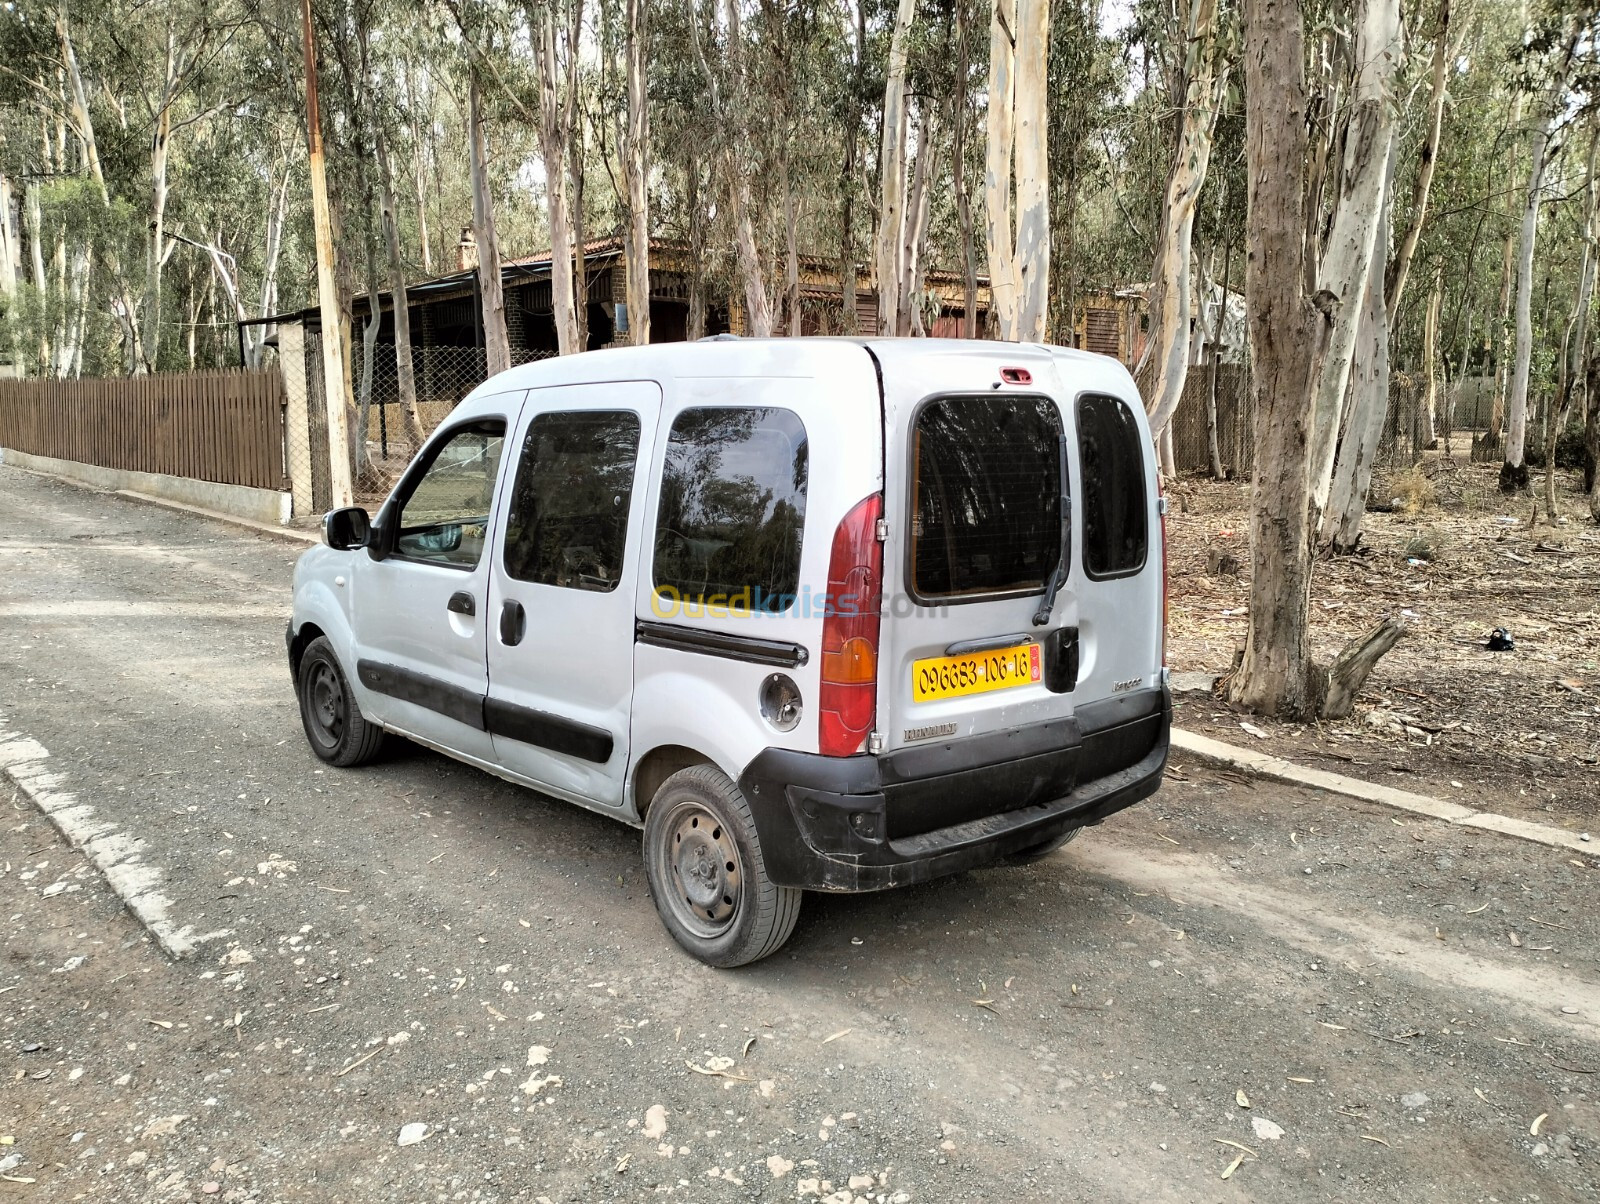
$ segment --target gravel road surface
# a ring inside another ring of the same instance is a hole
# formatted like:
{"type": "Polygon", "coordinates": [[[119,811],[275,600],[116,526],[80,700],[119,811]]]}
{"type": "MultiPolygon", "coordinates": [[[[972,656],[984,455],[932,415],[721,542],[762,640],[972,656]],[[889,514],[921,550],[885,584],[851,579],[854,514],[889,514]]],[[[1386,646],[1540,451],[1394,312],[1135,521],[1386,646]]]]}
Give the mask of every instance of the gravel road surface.
{"type": "Polygon", "coordinates": [[[1596,1201],[1600,1190],[1600,861],[1177,762],[1162,792],[1033,867],[988,869],[882,896],[808,897],[796,936],[773,960],[735,972],[710,971],[679,951],[655,919],[633,829],[527,792],[403,742],[367,770],[325,770],[304,745],[282,642],[294,546],[0,467],[0,750],[89,829],[132,844],[127,869],[187,956],[173,961],[25,794],[0,777],[0,906],[7,958],[0,968],[0,1201],[830,1201],[1596,1201]]]}

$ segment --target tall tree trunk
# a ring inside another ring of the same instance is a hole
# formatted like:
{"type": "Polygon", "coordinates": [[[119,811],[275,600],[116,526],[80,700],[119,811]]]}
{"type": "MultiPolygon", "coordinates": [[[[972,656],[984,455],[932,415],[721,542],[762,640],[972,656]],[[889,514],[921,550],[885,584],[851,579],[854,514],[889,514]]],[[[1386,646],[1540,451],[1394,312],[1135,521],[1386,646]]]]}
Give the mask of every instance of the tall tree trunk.
{"type": "Polygon", "coordinates": [[[1572,313],[1563,333],[1556,404],[1552,405],[1552,416],[1546,427],[1544,489],[1546,519],[1554,527],[1558,518],[1555,478],[1557,445],[1572,410],[1575,395],[1580,396],[1585,411],[1588,407],[1586,366],[1587,362],[1588,326],[1596,272],[1597,219],[1600,215],[1600,197],[1597,193],[1596,159],[1600,152],[1600,127],[1591,130],[1585,173],[1585,206],[1582,224],[1583,247],[1578,286],[1572,313]]]}
{"type": "Polygon", "coordinates": [[[906,215],[903,245],[900,257],[902,276],[899,291],[900,322],[895,334],[927,337],[923,316],[924,256],[927,239],[933,177],[938,169],[937,107],[929,104],[924,106],[918,140],[918,150],[912,187],[905,201],[906,215]]]}
{"type": "Polygon", "coordinates": [[[1315,298],[1329,325],[1327,348],[1317,364],[1310,450],[1312,529],[1316,530],[1329,499],[1339,432],[1348,387],[1361,305],[1374,261],[1393,125],[1392,84],[1401,54],[1399,0],[1363,0],[1355,43],[1356,82],[1351,101],[1341,167],[1335,182],[1331,229],[1318,274],[1318,292],[1315,298]]]}
{"type": "Polygon", "coordinates": [[[579,338],[575,313],[572,242],[568,215],[566,158],[570,131],[564,118],[557,62],[553,4],[546,4],[528,14],[535,24],[537,49],[540,65],[539,139],[545,174],[551,254],[551,277],[554,326],[559,354],[568,355],[584,350],[579,338]]]}
{"type": "Polygon", "coordinates": [[[484,335],[487,376],[492,376],[511,367],[510,351],[505,315],[499,250],[482,123],[482,100],[477,68],[473,66],[469,75],[468,104],[469,168],[472,198],[473,227],[478,255],[478,273],[484,335]]]}
{"type": "Polygon", "coordinates": [[[418,223],[418,239],[421,265],[424,276],[431,277],[433,273],[433,258],[427,216],[424,149],[421,124],[419,117],[420,106],[416,93],[416,67],[408,56],[405,65],[405,78],[409,113],[408,117],[412,144],[411,173],[418,223]]]}
{"type": "Polygon", "coordinates": [[[379,124],[375,129],[376,157],[381,190],[381,215],[390,275],[396,362],[397,391],[407,440],[415,447],[420,447],[425,437],[418,411],[405,268],[396,212],[392,173],[385,134],[379,124]]]}
{"type": "Polygon", "coordinates": [[[1244,0],[1244,56],[1248,197],[1246,291],[1252,349],[1255,451],[1250,524],[1252,575],[1246,648],[1228,688],[1231,701],[1261,712],[1312,716],[1321,702],[1307,643],[1311,570],[1309,521],[1311,410],[1308,403],[1319,342],[1327,340],[1326,323],[1304,294],[1306,167],[1308,160],[1302,17],[1296,0],[1244,0]]]}
{"type": "Polygon", "coordinates": [[[1423,341],[1423,362],[1424,390],[1418,405],[1416,443],[1420,449],[1433,449],[1437,444],[1438,382],[1438,363],[1437,348],[1443,287],[1442,268],[1437,271],[1424,318],[1423,341]]]}
{"type": "Polygon", "coordinates": [[[1214,128],[1228,71],[1218,61],[1218,0],[1191,0],[1185,31],[1184,94],[1178,144],[1167,184],[1162,232],[1151,309],[1154,383],[1146,402],[1151,429],[1159,436],[1168,427],[1183,395],[1190,360],[1193,320],[1192,237],[1198,199],[1206,178],[1214,128]]]}
{"type": "Polygon", "coordinates": [[[866,54],[866,0],[855,0],[856,35],[852,71],[852,86],[845,116],[844,145],[839,177],[840,191],[840,260],[841,298],[840,332],[853,335],[860,329],[856,298],[858,266],[856,260],[854,230],[855,217],[854,208],[858,185],[858,164],[861,118],[860,109],[865,88],[866,54]]]}
{"type": "Polygon", "coordinates": [[[685,165],[685,197],[688,214],[689,274],[689,292],[686,337],[691,342],[705,337],[707,312],[705,270],[706,254],[706,220],[705,205],[701,196],[700,159],[691,150],[685,165]]]}
{"type": "Polygon", "coordinates": [[[1389,318],[1392,324],[1402,296],[1411,264],[1426,219],[1428,204],[1441,138],[1443,117],[1447,96],[1447,68],[1449,56],[1449,28],[1452,0],[1440,0],[1437,31],[1431,66],[1431,86],[1427,132],[1420,151],[1408,225],[1394,259],[1387,268],[1386,288],[1389,318]]]}
{"type": "Polygon", "coordinates": [[[798,233],[798,219],[788,152],[784,149],[779,151],[785,222],[785,314],[789,337],[800,337],[803,333],[803,321],[799,272],[798,233]]]}
{"type": "Polygon", "coordinates": [[[977,338],[977,261],[972,208],[968,182],[966,140],[971,121],[968,87],[971,68],[970,0],[955,0],[955,86],[952,107],[953,126],[952,165],[954,197],[963,279],[963,305],[962,338],[973,339],[977,338]]]}
{"type": "Polygon", "coordinates": [[[992,0],[988,136],[985,177],[986,237],[994,309],[1001,338],[1041,342],[1046,334],[1049,251],[1047,96],[1047,65],[1050,14],[1048,0],[992,0]]]}
{"type": "Polygon", "coordinates": [[[1511,319],[1516,259],[1516,233],[1508,230],[1503,240],[1501,285],[1495,323],[1490,331],[1490,342],[1494,355],[1494,371],[1490,413],[1484,434],[1475,447],[1475,458],[1485,461],[1495,458],[1502,449],[1507,397],[1511,375],[1511,365],[1515,357],[1515,338],[1511,319]]]}
{"type": "Polygon", "coordinates": [[[915,11],[915,0],[899,0],[890,45],[881,130],[879,223],[875,253],[875,274],[878,296],[878,322],[880,335],[901,335],[904,308],[900,296],[904,266],[908,121],[906,101],[906,81],[909,31],[915,11]]]}
{"type": "Polygon", "coordinates": [[[628,223],[625,229],[624,250],[626,265],[626,301],[633,344],[647,344],[650,340],[649,200],[648,196],[649,154],[648,96],[646,85],[646,66],[648,55],[648,33],[645,11],[646,0],[627,0],[627,136],[624,141],[624,172],[628,195],[628,223]]]}
{"type": "Polygon", "coordinates": [[[1543,199],[1544,177],[1548,162],[1549,141],[1554,114],[1541,117],[1530,137],[1530,165],[1526,199],[1519,235],[1515,290],[1515,351],[1507,404],[1507,424],[1503,462],[1500,475],[1500,488],[1508,493],[1527,487],[1528,473],[1524,462],[1533,335],[1531,315],[1532,294],[1536,285],[1534,263],[1540,211],[1543,199]]]}
{"type": "Polygon", "coordinates": [[[162,274],[168,253],[165,219],[168,196],[168,169],[172,131],[172,107],[178,82],[175,34],[169,15],[165,41],[164,72],[151,135],[151,193],[142,338],[144,361],[138,368],[143,371],[154,371],[158,365],[162,318],[162,274]]]}

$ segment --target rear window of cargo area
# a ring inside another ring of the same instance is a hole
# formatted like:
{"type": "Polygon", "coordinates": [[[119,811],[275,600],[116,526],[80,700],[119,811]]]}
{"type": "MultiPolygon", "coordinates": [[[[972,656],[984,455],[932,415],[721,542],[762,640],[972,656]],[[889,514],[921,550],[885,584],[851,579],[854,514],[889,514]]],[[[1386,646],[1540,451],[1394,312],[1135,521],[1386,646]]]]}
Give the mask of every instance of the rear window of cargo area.
{"type": "Polygon", "coordinates": [[[1110,396],[1089,394],[1079,399],[1077,419],[1082,474],[1083,562],[1087,576],[1100,579],[1134,574],[1144,566],[1147,550],[1147,519],[1141,431],[1127,404],[1110,396]]]}
{"type": "Polygon", "coordinates": [[[1061,420],[1055,404],[1046,398],[1004,395],[939,398],[922,405],[913,428],[911,584],[918,599],[951,599],[1039,591],[1049,578],[1060,556],[1061,420]]]}

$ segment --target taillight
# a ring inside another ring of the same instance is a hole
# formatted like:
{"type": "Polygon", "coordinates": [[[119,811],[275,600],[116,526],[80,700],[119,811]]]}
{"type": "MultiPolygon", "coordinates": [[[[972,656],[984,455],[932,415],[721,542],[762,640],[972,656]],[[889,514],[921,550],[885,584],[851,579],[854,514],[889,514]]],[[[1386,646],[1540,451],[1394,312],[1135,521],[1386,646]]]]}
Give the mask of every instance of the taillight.
{"type": "Polygon", "coordinates": [[[875,723],[877,669],[881,602],[882,546],[877,537],[877,527],[882,514],[882,496],[876,493],[857,504],[840,522],[833,536],[823,625],[819,714],[819,749],[826,756],[848,756],[863,751],[875,723]]]}

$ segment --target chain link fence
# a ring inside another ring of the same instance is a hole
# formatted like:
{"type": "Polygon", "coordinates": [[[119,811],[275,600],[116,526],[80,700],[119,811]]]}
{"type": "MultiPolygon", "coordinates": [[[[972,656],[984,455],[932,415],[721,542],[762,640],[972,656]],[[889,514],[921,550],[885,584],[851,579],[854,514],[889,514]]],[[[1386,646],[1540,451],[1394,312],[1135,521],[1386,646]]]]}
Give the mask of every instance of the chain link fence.
{"type": "MultiPolygon", "coordinates": [[[[401,402],[394,344],[375,344],[368,362],[362,343],[354,343],[351,371],[356,399],[355,411],[347,415],[354,451],[352,482],[356,501],[371,508],[384,499],[425,440],[471,390],[487,378],[484,348],[443,346],[413,348],[412,355],[416,397],[415,412],[401,402]]],[[[286,385],[286,461],[294,488],[297,516],[321,514],[332,505],[321,333],[285,326],[280,332],[280,357],[286,385]]],[[[554,356],[553,352],[512,349],[513,365],[554,356]]]]}

